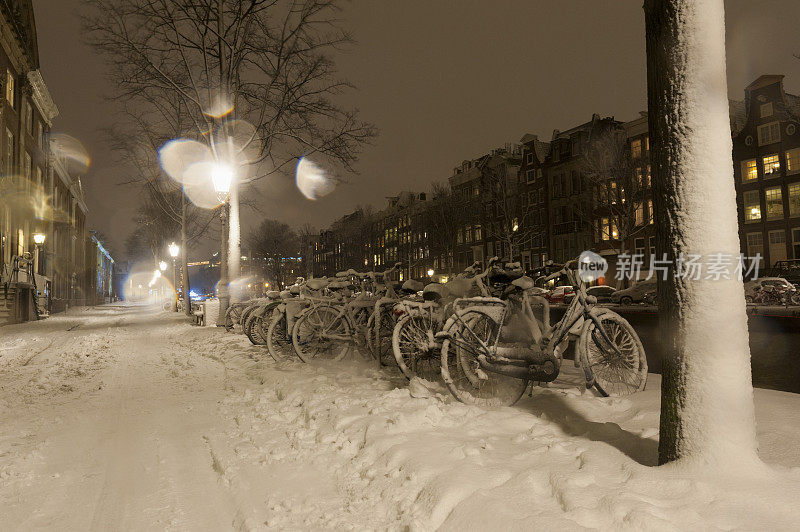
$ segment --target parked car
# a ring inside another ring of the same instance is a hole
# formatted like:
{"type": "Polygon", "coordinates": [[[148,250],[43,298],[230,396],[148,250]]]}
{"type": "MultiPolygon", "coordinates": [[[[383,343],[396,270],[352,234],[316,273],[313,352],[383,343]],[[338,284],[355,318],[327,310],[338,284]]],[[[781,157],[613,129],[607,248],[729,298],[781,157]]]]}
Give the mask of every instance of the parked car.
{"type": "Polygon", "coordinates": [[[615,291],[610,297],[611,302],[625,305],[629,305],[633,303],[641,303],[645,301],[644,296],[656,290],[656,278],[637,282],[629,288],[615,291]]]}
{"type": "Polygon", "coordinates": [[[565,296],[570,295],[574,296],[574,288],[568,285],[556,287],[548,293],[544,295],[550,303],[565,303],[565,296]]]}
{"type": "MultiPolygon", "coordinates": [[[[610,297],[617,290],[612,286],[602,285],[588,287],[586,290],[587,295],[596,297],[598,303],[605,303],[610,302],[610,297]]],[[[575,293],[565,295],[564,300],[564,304],[569,304],[575,296],[575,293]]]]}
{"type": "Polygon", "coordinates": [[[780,277],[764,277],[749,281],[744,284],[745,292],[745,299],[749,304],[755,301],[756,292],[764,288],[782,293],[788,291],[794,291],[794,285],[784,278],[780,277]]]}

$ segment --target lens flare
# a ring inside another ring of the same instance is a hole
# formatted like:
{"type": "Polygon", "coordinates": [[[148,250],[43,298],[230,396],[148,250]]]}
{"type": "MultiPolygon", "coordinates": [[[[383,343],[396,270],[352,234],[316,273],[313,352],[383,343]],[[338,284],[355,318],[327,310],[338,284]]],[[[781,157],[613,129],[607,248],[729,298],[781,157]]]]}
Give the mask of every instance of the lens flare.
{"type": "Polygon", "coordinates": [[[188,139],[178,139],[170,141],[163,145],[159,151],[159,161],[163,170],[173,179],[180,183],[186,184],[186,171],[190,166],[199,162],[208,161],[212,161],[213,157],[210,148],[204,144],[200,142],[188,139]]]}
{"type": "Polygon", "coordinates": [[[75,174],[85,174],[92,162],[87,151],[79,140],[69,135],[61,133],[54,133],[50,137],[51,150],[55,158],[61,161],[69,172],[75,174]]]}
{"type": "Polygon", "coordinates": [[[316,200],[332,192],[335,187],[334,181],[327,176],[325,170],[312,161],[305,157],[301,157],[298,162],[296,169],[296,184],[301,193],[307,198],[311,200],[316,200]]]}

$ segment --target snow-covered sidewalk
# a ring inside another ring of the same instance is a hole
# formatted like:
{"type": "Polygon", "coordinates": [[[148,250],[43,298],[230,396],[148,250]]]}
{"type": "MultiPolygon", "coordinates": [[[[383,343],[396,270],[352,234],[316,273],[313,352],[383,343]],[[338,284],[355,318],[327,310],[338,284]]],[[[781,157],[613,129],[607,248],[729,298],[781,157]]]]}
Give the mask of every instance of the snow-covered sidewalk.
{"type": "Polygon", "coordinates": [[[0,328],[0,529],[106,530],[111,529],[459,529],[795,529],[800,500],[800,395],[757,389],[756,395],[760,453],[769,468],[743,471],[734,460],[723,476],[653,465],[656,457],[659,396],[659,376],[651,375],[648,390],[629,399],[599,398],[572,385],[569,374],[552,388],[537,390],[513,408],[483,409],[456,403],[442,387],[414,381],[410,386],[398,372],[355,360],[309,365],[297,362],[278,365],[243,336],[186,324],[180,316],[141,307],[98,307],[37,323],[0,328]]]}

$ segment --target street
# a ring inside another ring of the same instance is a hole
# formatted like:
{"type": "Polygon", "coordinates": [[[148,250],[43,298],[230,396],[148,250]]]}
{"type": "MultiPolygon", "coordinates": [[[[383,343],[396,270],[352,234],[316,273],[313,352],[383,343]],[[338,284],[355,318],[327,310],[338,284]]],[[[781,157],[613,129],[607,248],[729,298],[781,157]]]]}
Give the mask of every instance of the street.
{"type": "Polygon", "coordinates": [[[251,346],[244,336],[187,324],[183,316],[146,307],[119,305],[80,309],[40,322],[0,328],[0,529],[52,528],[62,530],[158,529],[207,530],[242,529],[459,529],[467,525],[485,529],[499,518],[522,527],[543,526],[571,529],[587,526],[635,528],[640,525],[718,526],[759,522],[785,529],[795,519],[788,501],[797,480],[800,399],[794,394],[765,390],[755,391],[761,457],[778,470],[757,476],[747,485],[725,485],[724,479],[690,480],[655,467],[659,397],[659,376],[651,375],[647,390],[628,399],[603,398],[578,390],[574,372],[512,408],[482,409],[457,403],[437,384],[406,380],[394,369],[381,370],[364,361],[348,360],[330,364],[273,363],[262,348],[251,346]]]}

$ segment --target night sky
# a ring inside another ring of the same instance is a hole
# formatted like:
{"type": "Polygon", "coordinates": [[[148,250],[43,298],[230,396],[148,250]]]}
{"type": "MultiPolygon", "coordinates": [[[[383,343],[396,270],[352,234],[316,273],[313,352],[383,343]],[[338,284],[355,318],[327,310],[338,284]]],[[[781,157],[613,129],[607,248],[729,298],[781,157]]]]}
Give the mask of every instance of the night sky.
{"type": "MultiPolygon", "coordinates": [[[[277,177],[260,184],[261,213],[246,213],[243,222],[243,235],[264,215],[297,225],[307,221],[320,228],[362,203],[383,207],[385,197],[403,190],[427,190],[431,182],[446,180],[456,164],[518,139],[528,131],[548,141],[554,129],[564,130],[589,120],[593,113],[630,121],[646,108],[644,21],[641,0],[500,1],[356,0],[348,5],[345,16],[359,44],[337,60],[341,73],[359,88],[341,103],[359,108],[363,118],[376,124],[382,133],[372,146],[366,146],[356,175],[330,195],[315,203],[304,199],[289,180],[277,177]]],[[[112,125],[113,104],[103,100],[110,90],[101,60],[81,40],[79,23],[74,14],[81,0],[34,0],[42,73],[61,112],[53,128],[82,140],[94,163],[84,181],[91,228],[100,230],[109,240],[113,252],[120,258],[138,201],[136,190],[117,184],[126,177],[106,145],[100,128],[112,125]]],[[[726,0],[729,97],[742,99],[744,86],[763,73],[786,75],[785,90],[800,94],[800,61],[792,56],[800,51],[800,38],[795,31],[800,20],[800,3],[796,0],[726,0]]],[[[194,250],[191,258],[205,258],[216,243],[208,242],[194,250]]]]}

